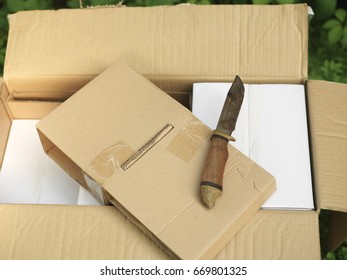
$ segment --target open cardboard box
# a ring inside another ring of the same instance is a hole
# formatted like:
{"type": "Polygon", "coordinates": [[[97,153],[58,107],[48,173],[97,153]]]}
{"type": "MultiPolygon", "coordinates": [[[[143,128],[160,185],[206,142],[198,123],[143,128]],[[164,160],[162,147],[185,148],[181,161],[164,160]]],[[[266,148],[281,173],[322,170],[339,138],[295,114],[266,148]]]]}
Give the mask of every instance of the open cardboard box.
{"type": "MultiPolygon", "coordinates": [[[[307,81],[307,46],[308,24],[306,5],[264,6],[188,6],[141,8],[112,8],[21,12],[10,17],[10,29],[1,99],[0,121],[1,133],[0,144],[2,156],[6,148],[7,138],[13,119],[23,119],[42,118],[62,101],[120,58],[190,109],[190,97],[193,82],[214,81],[228,81],[238,73],[246,83],[290,83],[306,85],[312,162],[316,207],[316,211],[259,211],[223,250],[217,255],[216,259],[320,259],[318,223],[318,216],[320,209],[336,210],[345,222],[347,207],[347,179],[343,172],[347,166],[347,150],[345,121],[347,104],[346,85],[319,81],[307,81]]],[[[1,208],[0,257],[18,259],[123,259],[168,258],[165,254],[113,207],[89,206],[21,205],[2,204],[1,208]]],[[[339,238],[347,235],[342,230],[336,230],[339,238]]]]}

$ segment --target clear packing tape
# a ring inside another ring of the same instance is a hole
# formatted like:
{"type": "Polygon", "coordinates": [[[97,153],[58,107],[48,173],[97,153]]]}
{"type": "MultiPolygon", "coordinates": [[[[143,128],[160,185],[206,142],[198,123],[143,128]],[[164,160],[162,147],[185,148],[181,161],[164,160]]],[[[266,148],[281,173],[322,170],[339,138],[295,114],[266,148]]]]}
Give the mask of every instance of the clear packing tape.
{"type": "MultiPolygon", "coordinates": [[[[176,128],[171,124],[167,124],[161,129],[137,151],[123,141],[120,141],[101,151],[89,164],[84,176],[87,185],[89,190],[96,198],[100,203],[105,204],[108,200],[102,187],[104,183],[113,177],[119,175],[127,170],[139,160],[167,135],[176,128]]],[[[202,144],[210,139],[211,135],[211,131],[202,123],[199,120],[195,119],[186,123],[173,137],[165,149],[184,162],[189,162],[194,156],[200,148],[202,144]]]]}

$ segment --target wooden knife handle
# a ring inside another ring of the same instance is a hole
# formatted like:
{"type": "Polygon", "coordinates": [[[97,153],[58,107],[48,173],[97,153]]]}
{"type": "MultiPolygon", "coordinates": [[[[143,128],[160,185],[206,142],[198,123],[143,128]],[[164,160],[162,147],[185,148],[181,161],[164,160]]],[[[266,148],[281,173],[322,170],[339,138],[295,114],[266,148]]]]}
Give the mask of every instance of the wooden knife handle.
{"type": "Polygon", "coordinates": [[[208,153],[204,166],[201,178],[200,188],[202,197],[202,202],[209,208],[213,207],[215,202],[216,198],[222,194],[223,178],[224,171],[227,159],[228,159],[228,151],[227,147],[228,143],[228,140],[219,137],[213,136],[210,143],[210,147],[208,153]]]}

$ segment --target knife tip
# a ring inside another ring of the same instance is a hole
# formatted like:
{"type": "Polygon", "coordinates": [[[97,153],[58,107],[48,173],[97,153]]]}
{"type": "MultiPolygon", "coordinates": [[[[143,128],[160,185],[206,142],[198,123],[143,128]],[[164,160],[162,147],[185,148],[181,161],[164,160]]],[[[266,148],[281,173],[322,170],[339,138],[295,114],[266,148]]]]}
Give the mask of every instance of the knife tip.
{"type": "Polygon", "coordinates": [[[244,91],[244,85],[240,77],[241,76],[236,75],[233,82],[234,87],[243,93],[244,91]]]}

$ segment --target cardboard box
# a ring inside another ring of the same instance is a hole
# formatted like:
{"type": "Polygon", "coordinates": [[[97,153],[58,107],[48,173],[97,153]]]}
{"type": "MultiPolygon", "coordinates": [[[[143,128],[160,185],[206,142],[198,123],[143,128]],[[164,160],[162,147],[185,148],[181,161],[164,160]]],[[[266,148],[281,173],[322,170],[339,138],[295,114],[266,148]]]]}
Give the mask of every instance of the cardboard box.
{"type": "MultiPolygon", "coordinates": [[[[346,112],[346,85],[319,81],[307,81],[307,45],[308,27],[306,5],[264,6],[194,6],[46,11],[22,12],[11,16],[9,40],[5,64],[5,84],[2,91],[0,132],[1,155],[6,147],[6,140],[12,119],[27,118],[41,118],[54,108],[58,106],[60,102],[36,101],[66,97],[79,89],[95,76],[121,58],[139,73],[143,74],[188,108],[192,82],[228,81],[236,74],[241,75],[246,83],[297,83],[306,85],[312,161],[317,210],[293,212],[281,211],[259,211],[216,258],[263,259],[320,259],[318,224],[319,208],[346,212],[347,181],[343,171],[347,167],[346,131],[343,125],[346,112]],[[14,99],[15,92],[30,92],[31,101],[14,99]]],[[[46,258],[61,259],[87,259],[124,258],[128,259],[167,258],[165,254],[127,220],[114,207],[13,205],[3,204],[1,208],[0,249],[0,258],[31,259],[46,258]]]]}
{"type": "Polygon", "coordinates": [[[88,176],[105,190],[109,200],[172,257],[182,259],[212,259],[232,238],[265,202],[276,189],[275,178],[229,144],[228,148],[229,156],[225,168],[223,182],[223,195],[214,208],[210,210],[202,204],[199,191],[201,174],[210,143],[211,131],[188,110],[123,63],[118,62],[98,76],[38,123],[37,127],[45,151],[72,176],[88,189],[89,185],[83,179],[88,176]]]}

